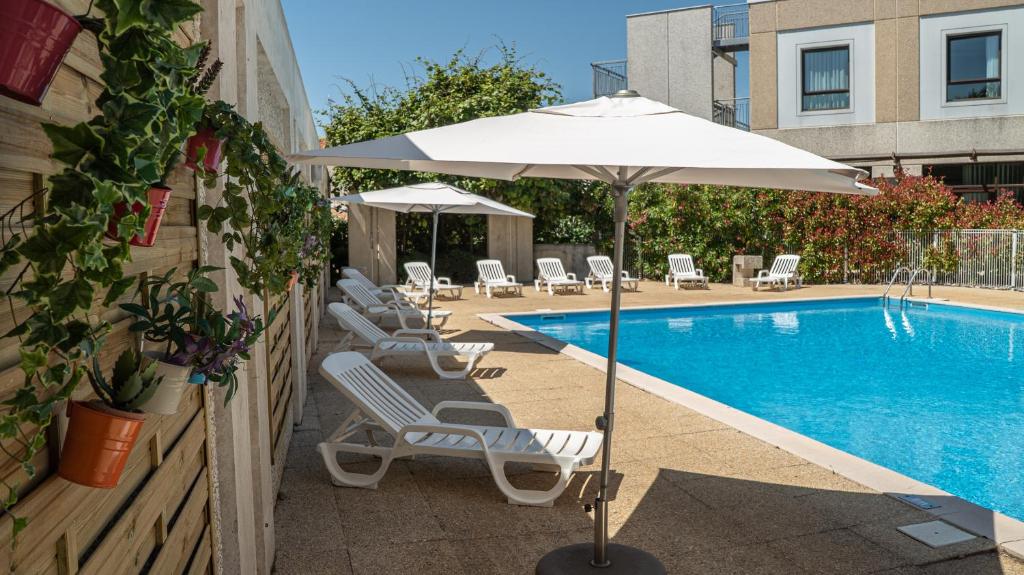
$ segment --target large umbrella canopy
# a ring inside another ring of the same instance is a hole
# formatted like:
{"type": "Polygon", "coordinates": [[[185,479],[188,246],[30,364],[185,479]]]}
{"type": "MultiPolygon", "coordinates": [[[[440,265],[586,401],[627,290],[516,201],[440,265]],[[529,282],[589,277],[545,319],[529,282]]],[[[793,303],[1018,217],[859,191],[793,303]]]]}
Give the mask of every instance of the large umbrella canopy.
{"type": "Polygon", "coordinates": [[[608,488],[614,415],[616,359],[625,225],[628,215],[628,196],[635,185],[648,182],[725,185],[855,194],[874,194],[878,191],[856,182],[867,173],[762,136],[715,124],[626,90],[609,97],[499,117],[484,118],[453,125],[325,149],[312,150],[293,155],[292,160],[329,165],[430,172],[510,180],[525,177],[596,180],[610,183],[615,201],[615,243],[604,414],[597,419],[604,434],[600,482],[595,500],[595,535],[593,547],[574,545],[551,552],[538,564],[537,573],[601,572],[607,575],[614,573],[664,573],[664,567],[651,555],[623,545],[608,545],[608,488]]]}
{"type": "MultiPolygon", "coordinates": [[[[477,195],[446,183],[432,182],[398,187],[368,192],[333,197],[332,200],[407,213],[431,213],[433,217],[432,226],[432,243],[430,267],[432,279],[435,275],[438,218],[441,213],[518,216],[533,218],[532,214],[516,209],[491,199],[477,195]]],[[[427,324],[429,328],[432,318],[432,302],[434,286],[428,287],[428,309],[427,324]]]]}
{"type": "Polygon", "coordinates": [[[871,189],[856,184],[856,179],[867,173],[757,134],[740,131],[680,112],[675,108],[641,97],[604,97],[589,101],[539,109],[513,115],[478,119],[458,124],[341,146],[298,153],[292,157],[296,161],[353,167],[432,172],[508,180],[529,177],[612,181],[620,177],[619,168],[625,168],[625,179],[636,178],[641,170],[647,170],[634,183],[645,181],[686,184],[708,184],[861,194],[871,189]]]}

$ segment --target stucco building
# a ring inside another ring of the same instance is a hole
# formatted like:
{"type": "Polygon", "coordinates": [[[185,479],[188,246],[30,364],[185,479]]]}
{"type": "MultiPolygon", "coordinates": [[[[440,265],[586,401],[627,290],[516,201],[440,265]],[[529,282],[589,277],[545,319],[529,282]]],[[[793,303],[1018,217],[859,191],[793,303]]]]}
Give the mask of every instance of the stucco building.
{"type": "Polygon", "coordinates": [[[930,172],[943,178],[971,202],[991,200],[999,188],[1011,189],[1024,199],[1024,58],[1016,57],[1024,53],[1024,3],[1019,0],[750,0],[746,4],[698,7],[627,16],[627,60],[594,64],[596,93],[626,86],[696,115],[763,134],[827,157],[870,170],[876,176],[890,175],[897,164],[910,173],[930,172]],[[737,54],[749,58],[749,97],[736,98],[735,66],[737,54]]]}

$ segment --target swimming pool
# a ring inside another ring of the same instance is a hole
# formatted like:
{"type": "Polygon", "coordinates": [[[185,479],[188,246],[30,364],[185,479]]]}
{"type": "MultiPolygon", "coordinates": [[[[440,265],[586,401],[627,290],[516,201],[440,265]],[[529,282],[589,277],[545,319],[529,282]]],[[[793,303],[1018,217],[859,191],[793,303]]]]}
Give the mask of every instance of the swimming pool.
{"type": "MultiPolygon", "coordinates": [[[[622,311],[620,327],[619,362],[703,395],[1010,516],[1024,518],[1024,315],[939,304],[885,307],[879,298],[681,307],[622,311]]],[[[607,353],[608,317],[607,311],[516,315],[511,320],[604,357],[607,353]]]]}

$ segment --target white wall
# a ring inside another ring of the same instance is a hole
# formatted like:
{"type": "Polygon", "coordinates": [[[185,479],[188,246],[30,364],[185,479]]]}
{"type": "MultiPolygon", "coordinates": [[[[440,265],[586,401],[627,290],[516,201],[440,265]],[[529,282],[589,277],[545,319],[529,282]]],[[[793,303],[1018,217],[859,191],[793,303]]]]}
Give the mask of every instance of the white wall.
{"type": "Polygon", "coordinates": [[[781,32],[777,33],[778,83],[778,128],[790,128],[873,123],[875,119],[875,44],[873,23],[860,24],[781,32]],[[806,112],[801,111],[801,49],[850,44],[851,72],[851,108],[847,110],[837,110],[806,112]]]}
{"type": "Polygon", "coordinates": [[[1024,6],[1001,9],[986,10],[920,18],[920,59],[921,65],[920,88],[920,112],[922,120],[927,120],[1024,114],[1024,24],[1024,6]],[[1001,100],[969,101],[950,103],[945,102],[946,36],[951,33],[956,34],[985,31],[1001,30],[1003,34],[1002,61],[1002,96],[1001,100]]]}

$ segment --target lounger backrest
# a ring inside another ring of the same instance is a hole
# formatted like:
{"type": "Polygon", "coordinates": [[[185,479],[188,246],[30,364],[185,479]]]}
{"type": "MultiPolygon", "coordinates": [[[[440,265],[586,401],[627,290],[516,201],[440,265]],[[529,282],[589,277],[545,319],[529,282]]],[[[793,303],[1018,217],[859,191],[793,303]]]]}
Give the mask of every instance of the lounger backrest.
{"type": "Polygon", "coordinates": [[[346,304],[338,302],[332,302],[328,307],[329,312],[339,323],[343,328],[354,333],[358,337],[370,345],[374,345],[379,341],[390,336],[368,319],[346,304]]]}
{"type": "Polygon", "coordinates": [[[555,280],[561,280],[568,279],[562,263],[560,259],[556,258],[540,258],[536,260],[541,276],[546,279],[555,280]]]}
{"type": "Polygon", "coordinates": [[[408,262],[403,265],[407,275],[412,283],[418,287],[426,288],[432,286],[433,275],[428,264],[424,262],[408,262]]]}
{"type": "Polygon", "coordinates": [[[773,276],[790,276],[795,273],[797,267],[801,256],[795,255],[781,255],[776,257],[769,273],[773,276]]]}
{"type": "Polygon", "coordinates": [[[612,278],[614,275],[614,270],[612,260],[607,256],[588,256],[587,261],[593,275],[598,278],[612,278]]]}
{"type": "Polygon", "coordinates": [[[504,271],[501,260],[480,260],[476,262],[480,278],[486,282],[502,282],[507,280],[507,276],[504,271]]]}
{"type": "Polygon", "coordinates": [[[384,306],[385,304],[376,296],[365,287],[355,280],[349,279],[342,279],[337,282],[338,287],[361,308],[366,308],[374,306],[384,306]]]}
{"type": "Polygon", "coordinates": [[[391,435],[397,435],[402,427],[415,423],[437,424],[438,420],[422,405],[364,356],[356,352],[339,352],[327,356],[320,365],[320,372],[330,383],[347,397],[367,416],[371,418],[391,435]]]}
{"type": "Polygon", "coordinates": [[[692,257],[688,254],[680,254],[670,254],[668,257],[671,273],[675,275],[696,275],[695,267],[692,257]]]}
{"type": "Polygon", "coordinates": [[[377,289],[379,287],[357,269],[353,268],[343,268],[342,273],[344,278],[353,280],[364,286],[369,290],[377,289]]]}

